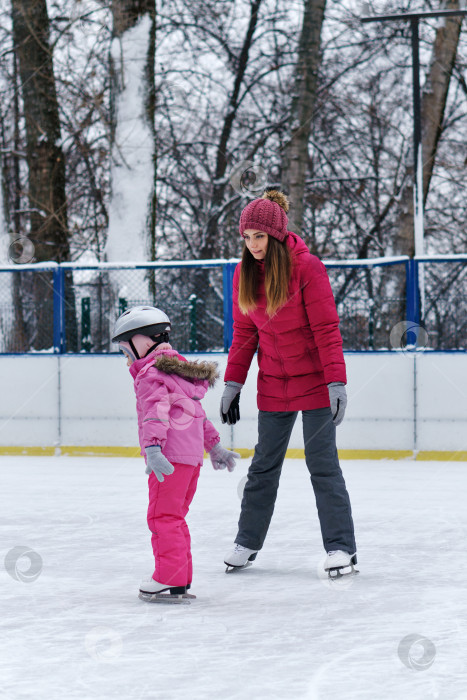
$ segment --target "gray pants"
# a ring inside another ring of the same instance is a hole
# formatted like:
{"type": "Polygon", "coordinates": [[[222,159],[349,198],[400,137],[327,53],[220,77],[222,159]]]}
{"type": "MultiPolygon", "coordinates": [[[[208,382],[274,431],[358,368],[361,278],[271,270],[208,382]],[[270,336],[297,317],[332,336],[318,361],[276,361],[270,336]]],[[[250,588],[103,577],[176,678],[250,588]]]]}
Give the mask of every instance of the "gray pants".
{"type": "MultiPolygon", "coordinates": [[[[342,550],[352,554],[356,552],[356,548],[349,496],[338,460],[335,431],[330,408],[302,411],[305,457],[315,495],[323,542],[326,551],[342,550]]],[[[235,542],[251,549],[260,550],[263,546],[273,513],[282,466],[294,424],[298,412],[270,412],[260,411],[258,421],[258,439],[243,495],[238,533],[235,542]]]]}

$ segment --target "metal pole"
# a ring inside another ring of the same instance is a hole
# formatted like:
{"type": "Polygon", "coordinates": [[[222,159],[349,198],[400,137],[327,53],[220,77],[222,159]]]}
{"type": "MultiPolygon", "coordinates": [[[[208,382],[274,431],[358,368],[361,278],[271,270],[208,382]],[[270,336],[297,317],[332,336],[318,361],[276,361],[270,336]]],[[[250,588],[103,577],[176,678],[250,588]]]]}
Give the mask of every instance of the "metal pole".
{"type": "Polygon", "coordinates": [[[420,78],[419,73],[420,69],[419,56],[419,42],[418,19],[411,19],[412,39],[412,64],[413,86],[413,110],[414,122],[413,126],[414,140],[414,213],[415,255],[424,255],[423,246],[423,169],[422,146],[421,121],[420,78]]]}
{"type": "MultiPolygon", "coordinates": [[[[424,254],[424,213],[423,190],[423,159],[421,113],[420,81],[419,40],[419,18],[411,18],[412,56],[413,94],[414,140],[413,152],[414,158],[413,194],[414,206],[414,250],[416,256],[424,254]]],[[[424,317],[425,300],[424,289],[424,281],[423,266],[419,270],[420,298],[420,313],[422,320],[424,317]]]]}

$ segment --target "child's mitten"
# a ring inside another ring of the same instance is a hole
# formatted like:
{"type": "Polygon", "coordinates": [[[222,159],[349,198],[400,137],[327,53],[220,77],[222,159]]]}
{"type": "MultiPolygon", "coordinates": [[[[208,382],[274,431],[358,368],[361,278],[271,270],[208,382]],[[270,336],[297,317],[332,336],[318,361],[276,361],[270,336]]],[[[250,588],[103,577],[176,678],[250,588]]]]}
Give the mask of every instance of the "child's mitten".
{"type": "Polygon", "coordinates": [[[217,443],[209,453],[210,458],[214,469],[216,470],[228,468],[229,473],[233,471],[236,465],[235,459],[240,459],[241,455],[235,452],[227,450],[217,443]]]}
{"type": "Polygon", "coordinates": [[[145,447],[147,461],[146,472],[149,476],[153,472],[160,483],[164,481],[164,475],[171,475],[174,471],[174,467],[161,452],[161,447],[158,445],[154,445],[145,447]]]}

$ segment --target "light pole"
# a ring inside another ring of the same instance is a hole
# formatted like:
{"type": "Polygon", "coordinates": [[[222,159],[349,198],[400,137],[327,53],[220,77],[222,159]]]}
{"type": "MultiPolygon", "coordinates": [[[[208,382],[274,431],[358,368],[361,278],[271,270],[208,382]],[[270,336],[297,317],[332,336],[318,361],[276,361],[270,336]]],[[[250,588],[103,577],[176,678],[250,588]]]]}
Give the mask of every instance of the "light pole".
{"type": "MultiPolygon", "coordinates": [[[[416,257],[424,255],[424,214],[423,191],[423,165],[422,142],[421,113],[420,81],[419,42],[419,20],[436,17],[447,17],[467,14],[467,10],[441,10],[437,11],[400,13],[385,15],[366,16],[361,18],[361,23],[399,21],[411,22],[412,63],[413,89],[413,146],[414,164],[413,179],[414,201],[414,248],[416,257]]],[[[423,276],[420,274],[420,289],[422,301],[422,319],[424,314],[424,293],[423,276]]]]}

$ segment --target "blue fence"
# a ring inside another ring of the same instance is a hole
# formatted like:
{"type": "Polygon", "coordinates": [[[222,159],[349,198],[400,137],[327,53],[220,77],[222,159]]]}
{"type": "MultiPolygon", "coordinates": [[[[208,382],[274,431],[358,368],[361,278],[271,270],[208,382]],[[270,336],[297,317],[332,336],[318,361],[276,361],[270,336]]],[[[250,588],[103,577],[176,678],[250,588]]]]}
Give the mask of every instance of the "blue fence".
{"type": "MultiPolygon", "coordinates": [[[[174,345],[183,352],[220,352],[229,350],[232,338],[232,281],[237,260],[212,260],[208,261],[164,261],[136,264],[103,263],[91,265],[49,263],[0,267],[0,353],[37,352],[117,352],[110,340],[113,323],[123,310],[137,304],[154,304],[164,309],[172,319],[174,345]]],[[[467,255],[411,257],[405,256],[364,260],[324,261],[331,281],[341,322],[341,331],[345,350],[389,350],[403,346],[450,350],[465,350],[467,346],[467,255]]]]}

